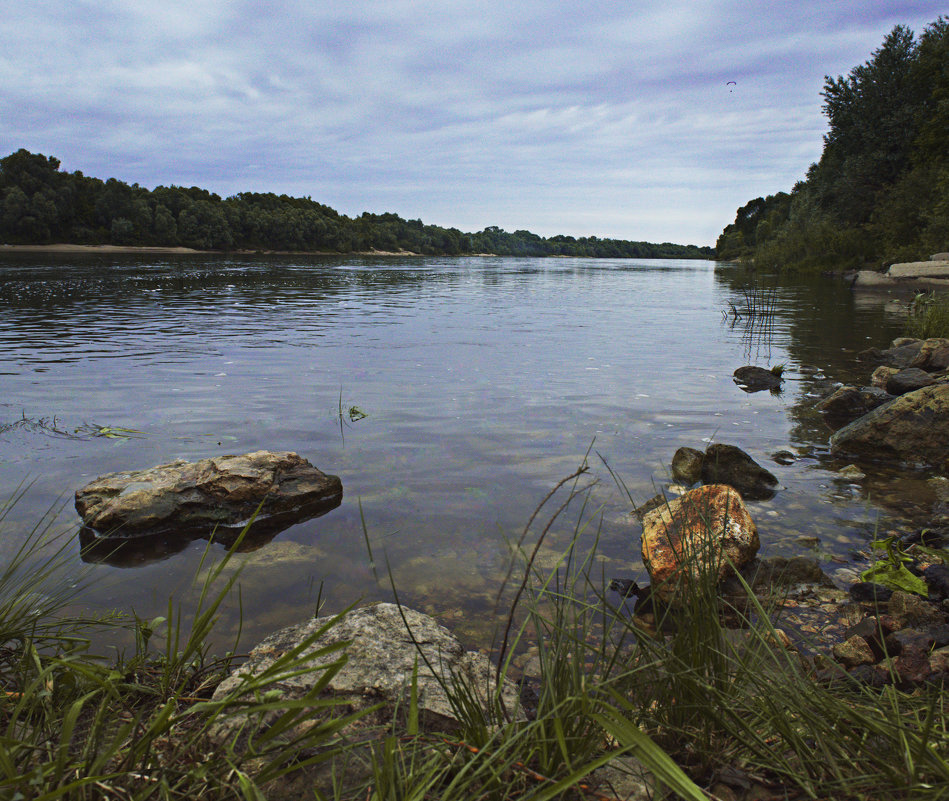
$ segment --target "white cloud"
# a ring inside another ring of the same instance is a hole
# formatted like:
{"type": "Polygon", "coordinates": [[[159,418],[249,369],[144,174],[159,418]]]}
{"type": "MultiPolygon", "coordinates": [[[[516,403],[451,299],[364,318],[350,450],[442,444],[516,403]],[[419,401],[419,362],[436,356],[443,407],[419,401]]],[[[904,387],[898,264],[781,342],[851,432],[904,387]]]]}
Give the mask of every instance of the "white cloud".
{"type": "Polygon", "coordinates": [[[0,151],[28,148],[61,158],[66,169],[153,186],[160,183],[198,184],[226,195],[243,189],[307,194],[346,213],[385,211],[470,230],[493,224],[513,230],[711,243],[739,205],[759,194],[787,189],[821,153],[820,93],[824,75],[842,73],[869,57],[889,29],[900,21],[918,29],[941,12],[936,2],[783,2],[764,4],[719,0],[698,5],[684,2],[453,2],[377,0],[346,5],[318,0],[281,0],[268,4],[201,0],[153,2],[16,3],[0,0],[0,151]]]}

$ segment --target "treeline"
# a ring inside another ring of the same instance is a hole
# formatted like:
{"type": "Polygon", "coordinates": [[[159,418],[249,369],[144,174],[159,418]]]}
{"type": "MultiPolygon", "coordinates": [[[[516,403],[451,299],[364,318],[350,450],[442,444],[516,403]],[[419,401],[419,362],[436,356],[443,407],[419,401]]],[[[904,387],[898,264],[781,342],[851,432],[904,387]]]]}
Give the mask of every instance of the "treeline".
{"type": "Polygon", "coordinates": [[[544,238],[526,231],[508,232],[494,226],[472,234],[401,218],[393,213],[363,215],[351,218],[313,200],[266,193],[242,193],[226,198],[197,187],[161,186],[151,190],[114,179],[104,180],[60,170],[60,160],[22,149],[0,160],[0,242],[8,244],[108,244],[134,246],[182,246],[205,250],[254,250],[348,253],[370,251],[407,251],[429,255],[454,255],[478,253],[519,256],[564,256],[642,258],[712,258],[715,252],[710,247],[566,236],[544,238]]]}
{"type": "Polygon", "coordinates": [[[933,252],[949,251],[949,20],[942,17],[928,26],[918,38],[905,26],[896,26],[867,62],[854,68],[846,77],[825,78],[823,111],[829,122],[821,158],[790,191],[755,199],[738,209],[735,222],[726,227],[716,243],[719,259],[752,258],[761,268],[829,268],[878,267],[891,262],[923,259],[933,252]]]}

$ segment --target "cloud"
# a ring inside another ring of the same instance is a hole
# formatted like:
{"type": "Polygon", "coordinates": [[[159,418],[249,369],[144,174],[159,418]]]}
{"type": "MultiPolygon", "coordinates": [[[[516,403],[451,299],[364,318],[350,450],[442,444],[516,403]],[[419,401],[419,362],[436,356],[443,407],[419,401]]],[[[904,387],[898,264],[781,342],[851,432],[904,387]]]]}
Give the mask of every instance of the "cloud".
{"type": "Polygon", "coordinates": [[[64,168],[144,184],[198,184],[225,195],[244,190],[303,193],[348,213],[389,211],[471,231],[492,224],[552,233],[711,243],[739,206],[756,195],[788,189],[820,154],[823,126],[819,95],[825,74],[844,73],[867,58],[894,23],[920,28],[940,13],[935,2],[778,2],[768,6],[719,0],[698,5],[682,2],[445,2],[394,0],[351,4],[290,0],[267,4],[198,0],[152,4],[120,2],[1,3],[0,27],[6,46],[0,54],[0,144],[7,153],[21,146],[61,158],[64,168]]]}

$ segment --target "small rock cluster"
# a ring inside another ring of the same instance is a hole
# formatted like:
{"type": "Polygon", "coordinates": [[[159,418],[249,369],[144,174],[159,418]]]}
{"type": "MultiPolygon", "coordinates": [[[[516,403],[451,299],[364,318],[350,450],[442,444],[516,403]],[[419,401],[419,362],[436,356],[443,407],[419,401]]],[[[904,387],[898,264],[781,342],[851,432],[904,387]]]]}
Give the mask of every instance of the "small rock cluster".
{"type": "Polygon", "coordinates": [[[871,461],[890,461],[941,468],[949,466],[949,338],[918,339],[898,337],[887,350],[872,348],[858,354],[858,359],[876,366],[868,386],[856,387],[848,385],[837,387],[815,407],[837,431],[829,440],[833,454],[871,461]]]}
{"type": "Polygon", "coordinates": [[[844,632],[842,641],[832,646],[833,657],[853,677],[872,686],[880,686],[890,683],[906,688],[926,682],[949,683],[949,610],[944,602],[936,603],[909,592],[894,591],[886,602],[881,602],[879,594],[875,600],[860,602],[866,615],[844,632]]]}

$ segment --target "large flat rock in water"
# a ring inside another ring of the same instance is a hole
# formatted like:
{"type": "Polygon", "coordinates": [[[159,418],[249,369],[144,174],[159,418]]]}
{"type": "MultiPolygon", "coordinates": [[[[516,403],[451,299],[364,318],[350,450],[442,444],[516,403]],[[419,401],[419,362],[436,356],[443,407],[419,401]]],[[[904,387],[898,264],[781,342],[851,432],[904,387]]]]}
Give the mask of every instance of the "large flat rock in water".
{"type": "Polygon", "coordinates": [[[940,383],[910,392],[882,405],[836,432],[830,439],[832,452],[873,461],[897,461],[946,469],[949,465],[949,383],[940,383]]]}
{"type": "Polygon", "coordinates": [[[139,471],[113,473],[100,477],[76,492],[75,505],[85,527],[108,538],[126,538],[173,532],[187,535],[207,533],[217,527],[232,529],[245,525],[259,507],[258,522],[276,527],[286,526],[330,511],[342,502],[342,486],[339,477],[325,474],[296,453],[260,451],[253,453],[215,457],[194,462],[181,460],[139,471]]]}

